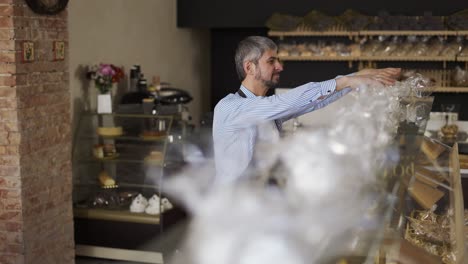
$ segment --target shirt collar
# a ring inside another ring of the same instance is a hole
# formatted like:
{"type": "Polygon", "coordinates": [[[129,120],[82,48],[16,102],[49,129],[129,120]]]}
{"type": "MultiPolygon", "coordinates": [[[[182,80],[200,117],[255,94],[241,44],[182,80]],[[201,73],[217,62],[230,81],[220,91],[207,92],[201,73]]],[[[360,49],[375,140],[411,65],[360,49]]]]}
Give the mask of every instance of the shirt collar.
{"type": "MultiPolygon", "coordinates": [[[[241,85],[240,88],[243,91],[247,98],[258,97],[250,91],[250,90],[245,87],[246,86],[241,85]]],[[[260,97],[262,97],[261,95],[260,97]]]]}

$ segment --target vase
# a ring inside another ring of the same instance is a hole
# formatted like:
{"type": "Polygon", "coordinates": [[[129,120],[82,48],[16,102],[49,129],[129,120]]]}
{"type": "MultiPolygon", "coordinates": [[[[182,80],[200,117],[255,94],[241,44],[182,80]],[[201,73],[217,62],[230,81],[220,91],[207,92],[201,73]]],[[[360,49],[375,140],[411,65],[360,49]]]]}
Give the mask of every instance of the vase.
{"type": "Polygon", "coordinates": [[[109,93],[105,94],[100,94],[98,95],[97,106],[97,112],[100,113],[112,113],[112,103],[111,94],[109,93]]]}

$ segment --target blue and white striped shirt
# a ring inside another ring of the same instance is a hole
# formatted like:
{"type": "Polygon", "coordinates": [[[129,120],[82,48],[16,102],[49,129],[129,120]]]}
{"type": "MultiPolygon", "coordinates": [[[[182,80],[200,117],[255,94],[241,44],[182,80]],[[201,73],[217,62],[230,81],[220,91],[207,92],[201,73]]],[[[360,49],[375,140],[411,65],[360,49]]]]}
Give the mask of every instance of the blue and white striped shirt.
{"type": "Polygon", "coordinates": [[[253,157],[254,149],[257,139],[259,125],[276,120],[280,124],[290,119],[323,107],[339,98],[349,90],[347,88],[337,93],[335,79],[331,79],[323,82],[311,82],[290,90],[289,92],[271,96],[257,96],[250,91],[245,87],[241,85],[240,89],[244,92],[246,98],[241,97],[238,93],[230,94],[219,101],[214,110],[213,131],[213,137],[216,172],[216,184],[222,184],[232,182],[238,180],[249,165],[253,157]]]}

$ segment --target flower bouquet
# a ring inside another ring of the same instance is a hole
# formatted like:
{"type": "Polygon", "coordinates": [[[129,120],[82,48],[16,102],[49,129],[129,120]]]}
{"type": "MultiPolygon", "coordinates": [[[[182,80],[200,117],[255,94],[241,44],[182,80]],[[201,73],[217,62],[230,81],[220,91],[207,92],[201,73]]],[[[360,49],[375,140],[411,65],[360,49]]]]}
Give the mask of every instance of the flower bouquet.
{"type": "Polygon", "coordinates": [[[97,113],[112,113],[112,101],[110,92],[112,88],[114,83],[118,83],[124,76],[122,68],[115,66],[111,64],[101,64],[98,66],[91,66],[87,72],[88,79],[93,80],[97,89],[98,89],[100,94],[97,97],[97,113]]]}
{"type": "Polygon", "coordinates": [[[112,89],[113,83],[118,83],[124,76],[122,68],[115,66],[111,64],[100,64],[99,66],[95,65],[90,67],[87,73],[87,77],[92,80],[94,80],[95,85],[101,94],[106,94],[112,89]]]}

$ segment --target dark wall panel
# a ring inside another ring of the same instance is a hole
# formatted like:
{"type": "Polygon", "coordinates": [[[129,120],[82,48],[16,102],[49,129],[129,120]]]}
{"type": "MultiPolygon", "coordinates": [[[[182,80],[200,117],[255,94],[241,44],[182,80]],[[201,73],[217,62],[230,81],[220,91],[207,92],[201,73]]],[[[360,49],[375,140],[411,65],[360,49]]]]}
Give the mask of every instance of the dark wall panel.
{"type": "Polygon", "coordinates": [[[398,0],[388,1],[366,0],[331,0],[325,1],[295,0],[237,0],[233,1],[217,0],[177,0],[177,16],[178,26],[185,27],[222,28],[262,27],[267,19],[272,13],[277,12],[300,16],[304,16],[309,10],[315,9],[330,15],[339,15],[347,9],[351,8],[370,15],[374,15],[381,10],[386,10],[392,13],[406,15],[422,15],[424,11],[430,11],[435,15],[449,15],[457,11],[468,8],[468,1],[464,0],[458,0],[442,1],[438,0],[418,1],[410,1],[398,0]]]}

